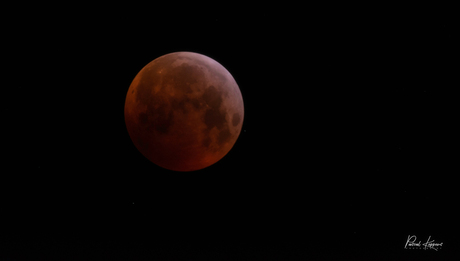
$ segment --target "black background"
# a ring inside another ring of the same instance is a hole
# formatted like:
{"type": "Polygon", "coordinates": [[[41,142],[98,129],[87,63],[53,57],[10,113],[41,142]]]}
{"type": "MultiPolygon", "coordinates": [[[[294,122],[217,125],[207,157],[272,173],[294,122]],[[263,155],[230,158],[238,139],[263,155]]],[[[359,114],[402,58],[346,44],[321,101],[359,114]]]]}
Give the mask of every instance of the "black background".
{"type": "Polygon", "coordinates": [[[6,27],[5,56],[9,58],[3,96],[4,164],[0,182],[2,194],[0,247],[2,260],[384,260],[455,260],[459,243],[455,207],[458,203],[456,150],[458,108],[454,80],[454,40],[457,33],[449,7],[437,9],[427,7],[324,5],[280,6],[276,5],[259,7],[218,5],[214,8],[176,5],[169,6],[125,4],[106,6],[65,5],[51,12],[52,6],[28,6],[15,9],[18,14],[6,27]],[[156,166],[143,157],[132,144],[124,124],[124,99],[132,79],[148,63],[159,56],[176,51],[198,52],[213,58],[229,70],[241,89],[245,107],[243,129],[233,149],[219,162],[203,170],[187,173],[169,171],[156,166]],[[408,235],[415,235],[424,242],[429,237],[444,244],[440,250],[403,249],[408,235]]]}

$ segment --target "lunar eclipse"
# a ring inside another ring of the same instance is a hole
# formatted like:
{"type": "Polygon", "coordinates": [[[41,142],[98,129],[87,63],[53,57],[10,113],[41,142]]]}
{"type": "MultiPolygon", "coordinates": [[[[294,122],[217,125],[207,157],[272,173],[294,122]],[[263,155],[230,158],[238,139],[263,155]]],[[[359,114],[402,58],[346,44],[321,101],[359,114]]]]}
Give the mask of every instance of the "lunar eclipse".
{"type": "Polygon", "coordinates": [[[205,168],[219,161],[232,149],[241,131],[244,115],[244,107],[241,92],[234,78],[223,66],[214,60],[204,55],[191,52],[176,52],[161,56],[147,64],[135,77],[128,90],[125,102],[124,113],[127,130],[132,141],[137,149],[150,161],[163,168],[176,171],[192,171],[205,168]]]}

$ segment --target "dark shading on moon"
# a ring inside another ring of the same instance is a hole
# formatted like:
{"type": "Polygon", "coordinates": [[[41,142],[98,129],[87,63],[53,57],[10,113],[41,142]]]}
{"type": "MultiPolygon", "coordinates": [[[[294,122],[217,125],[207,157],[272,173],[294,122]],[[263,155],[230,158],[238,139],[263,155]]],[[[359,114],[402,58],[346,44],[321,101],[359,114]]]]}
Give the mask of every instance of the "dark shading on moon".
{"type": "Polygon", "coordinates": [[[159,57],[148,64],[140,71],[133,81],[128,90],[125,104],[125,120],[128,132],[134,144],[141,153],[152,162],[167,169],[179,171],[189,171],[201,169],[211,165],[218,161],[230,151],[239,136],[242,126],[244,111],[242,96],[238,86],[229,72],[221,65],[209,57],[200,54],[188,52],[176,52],[159,57]]]}

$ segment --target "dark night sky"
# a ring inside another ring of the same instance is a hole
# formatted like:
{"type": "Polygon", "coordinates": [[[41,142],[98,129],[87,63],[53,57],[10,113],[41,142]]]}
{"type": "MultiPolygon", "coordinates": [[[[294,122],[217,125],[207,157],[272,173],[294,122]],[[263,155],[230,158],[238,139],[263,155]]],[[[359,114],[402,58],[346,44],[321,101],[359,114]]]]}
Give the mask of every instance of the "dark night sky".
{"type": "Polygon", "coordinates": [[[0,210],[4,220],[0,237],[0,257],[10,260],[402,260],[452,260],[459,243],[454,209],[459,197],[455,178],[458,168],[454,162],[457,110],[454,79],[454,40],[457,29],[447,11],[381,8],[332,7],[284,8],[273,6],[242,12],[239,8],[185,15],[178,10],[132,5],[107,8],[63,7],[61,12],[33,19],[18,31],[11,29],[9,53],[15,57],[9,76],[13,83],[6,87],[3,106],[6,157],[0,182],[2,199],[0,210]],[[161,169],[144,158],[134,147],[125,128],[123,114],[125,95],[132,80],[142,67],[159,56],[176,51],[191,51],[210,56],[228,69],[240,87],[245,105],[243,131],[230,153],[215,165],[193,173],[178,173],[161,169]],[[416,235],[423,241],[429,236],[446,246],[438,251],[403,248],[408,235],[416,235]]]}

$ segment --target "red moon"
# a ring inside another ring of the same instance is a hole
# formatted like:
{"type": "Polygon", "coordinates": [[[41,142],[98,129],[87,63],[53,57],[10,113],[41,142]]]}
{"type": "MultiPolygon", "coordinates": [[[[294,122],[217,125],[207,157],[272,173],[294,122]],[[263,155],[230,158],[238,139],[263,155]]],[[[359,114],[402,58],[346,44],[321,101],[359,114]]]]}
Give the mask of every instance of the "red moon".
{"type": "Polygon", "coordinates": [[[163,168],[176,171],[192,171],[202,169],[215,163],[224,157],[231,149],[235,143],[241,131],[244,115],[244,108],[242,96],[239,87],[230,73],[220,64],[207,56],[191,52],[176,52],[161,56],[147,64],[136,76],[129,87],[125,102],[124,113],[126,126],[130,137],[136,148],[150,161],[163,168]]]}

